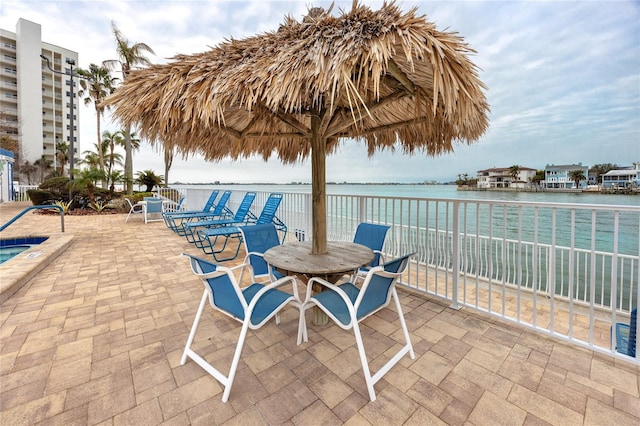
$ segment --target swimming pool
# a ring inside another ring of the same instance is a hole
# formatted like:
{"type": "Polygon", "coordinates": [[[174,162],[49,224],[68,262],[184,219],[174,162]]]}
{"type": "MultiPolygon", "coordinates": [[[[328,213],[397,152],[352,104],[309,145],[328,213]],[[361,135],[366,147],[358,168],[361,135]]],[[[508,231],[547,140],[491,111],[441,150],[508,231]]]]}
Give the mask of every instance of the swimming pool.
{"type": "Polygon", "coordinates": [[[26,237],[22,238],[2,239],[0,241],[0,265],[32,247],[40,244],[48,239],[48,237],[26,237]]]}

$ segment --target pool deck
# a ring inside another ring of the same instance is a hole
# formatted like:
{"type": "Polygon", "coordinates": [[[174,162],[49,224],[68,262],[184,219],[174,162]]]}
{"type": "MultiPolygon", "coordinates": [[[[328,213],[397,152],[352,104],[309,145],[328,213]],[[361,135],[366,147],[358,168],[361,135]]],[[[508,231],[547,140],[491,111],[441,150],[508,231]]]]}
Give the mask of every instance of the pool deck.
{"type": "MultiPolygon", "coordinates": [[[[221,403],[222,386],[191,360],[181,367],[180,357],[202,293],[202,283],[191,274],[187,261],[179,256],[182,251],[201,256],[201,251],[167,229],[161,221],[144,224],[139,215],[124,223],[125,215],[66,216],[65,236],[73,235],[69,247],[0,305],[0,424],[5,425],[146,425],[279,424],[422,425],[428,424],[511,425],[640,425],[640,367],[605,355],[570,345],[465,309],[453,310],[437,299],[401,292],[401,300],[417,359],[406,357],[375,385],[378,400],[369,402],[352,333],[330,326],[309,326],[309,342],[296,346],[297,310],[285,309],[280,326],[272,322],[258,330],[249,332],[228,404],[221,403]]],[[[206,309],[194,345],[213,365],[229,365],[240,325],[228,317],[206,309]]],[[[396,315],[386,309],[363,322],[364,343],[374,369],[388,359],[388,353],[401,335],[396,315]]],[[[2,237],[60,234],[60,217],[28,213],[2,233],[2,237]]],[[[6,222],[29,204],[7,203],[0,206],[0,222],[6,222]]]]}

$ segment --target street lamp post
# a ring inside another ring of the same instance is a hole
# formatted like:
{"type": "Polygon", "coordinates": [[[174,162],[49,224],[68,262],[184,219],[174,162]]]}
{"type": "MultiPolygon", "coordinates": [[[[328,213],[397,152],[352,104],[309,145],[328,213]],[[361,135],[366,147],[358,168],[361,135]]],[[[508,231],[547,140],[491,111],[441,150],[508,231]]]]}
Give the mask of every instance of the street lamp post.
{"type": "MultiPolygon", "coordinates": [[[[70,67],[70,98],[71,96],[70,105],[71,110],[69,122],[70,126],[69,134],[70,140],[69,148],[70,152],[70,163],[69,176],[71,182],[74,178],[73,169],[75,165],[74,132],[74,119],[75,109],[74,102],[74,78],[75,76],[74,71],[75,59],[66,58],[66,62],[70,67]]],[[[49,58],[42,54],[39,56],[46,61],[47,67],[51,72],[62,75],[67,75],[67,73],[55,70],[51,67],[49,58]]]]}

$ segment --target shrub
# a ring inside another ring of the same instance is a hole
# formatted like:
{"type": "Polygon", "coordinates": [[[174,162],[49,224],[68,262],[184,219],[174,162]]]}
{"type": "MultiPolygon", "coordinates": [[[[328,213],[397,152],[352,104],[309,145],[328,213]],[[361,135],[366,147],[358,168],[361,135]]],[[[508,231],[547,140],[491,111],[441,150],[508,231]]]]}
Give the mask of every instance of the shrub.
{"type": "Polygon", "coordinates": [[[56,195],[56,198],[61,199],[68,200],[69,188],[69,177],[55,177],[46,180],[39,185],[39,190],[47,191],[56,195]]]}
{"type": "Polygon", "coordinates": [[[49,191],[42,190],[38,189],[27,189],[27,194],[33,205],[42,205],[51,204],[59,198],[57,195],[49,191]]]}

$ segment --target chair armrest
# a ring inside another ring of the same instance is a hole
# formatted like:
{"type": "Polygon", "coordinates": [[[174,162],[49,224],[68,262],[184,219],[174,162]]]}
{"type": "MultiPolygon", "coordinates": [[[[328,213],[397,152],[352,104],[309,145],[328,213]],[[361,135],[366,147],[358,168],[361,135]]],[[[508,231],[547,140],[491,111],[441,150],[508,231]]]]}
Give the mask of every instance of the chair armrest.
{"type": "Polygon", "coordinates": [[[331,291],[335,292],[343,298],[348,305],[352,303],[345,292],[336,285],[329,282],[321,278],[317,277],[313,277],[308,281],[307,286],[305,301],[306,304],[310,299],[312,295],[312,290],[313,284],[318,284],[326,288],[331,291]]]}
{"type": "Polygon", "coordinates": [[[298,307],[303,305],[299,297],[297,286],[297,281],[295,277],[291,276],[287,276],[279,279],[276,281],[267,285],[263,285],[263,287],[256,293],[248,307],[249,312],[251,312],[262,296],[268,291],[287,284],[292,284],[293,295],[292,295],[298,307]]]}

